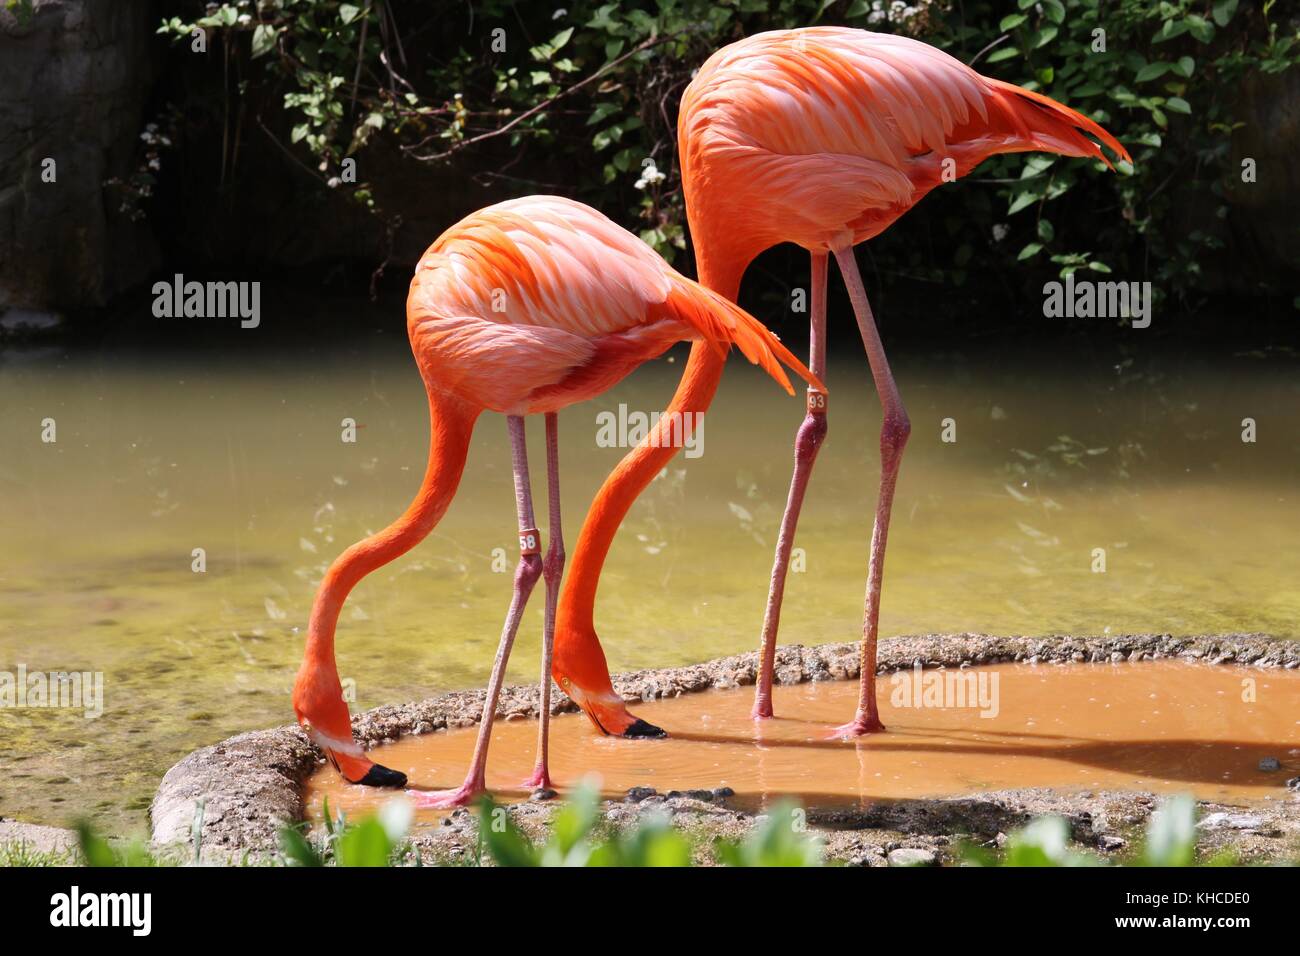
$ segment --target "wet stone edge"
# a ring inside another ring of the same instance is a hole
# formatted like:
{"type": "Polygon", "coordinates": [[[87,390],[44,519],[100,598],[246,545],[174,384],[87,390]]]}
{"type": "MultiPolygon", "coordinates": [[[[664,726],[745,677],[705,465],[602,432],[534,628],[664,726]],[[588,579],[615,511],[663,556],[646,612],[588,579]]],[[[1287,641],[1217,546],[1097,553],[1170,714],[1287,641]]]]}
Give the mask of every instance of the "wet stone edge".
{"type": "MultiPolygon", "coordinates": [[[[296,725],[240,734],[189,754],[165,773],[149,810],[154,844],[191,843],[197,801],[203,800],[203,845],[228,854],[272,850],[280,826],[303,819],[305,784],[324,756],[296,725]]],[[[966,633],[889,638],[879,642],[878,671],[881,675],[920,664],[930,668],[1014,662],[1089,663],[1169,659],[1292,669],[1300,667],[1300,642],[1256,633],[1187,637],[1157,634],[1091,636],[1006,637],[966,633]]],[[[485,694],[480,690],[452,692],[416,702],[381,706],[353,717],[353,730],[361,746],[371,749],[406,736],[477,724],[485,694]]],[[[643,702],[707,690],[753,685],[758,654],[751,652],[692,665],[633,671],[613,677],[614,688],[629,702],[643,702]]],[[[775,675],[779,684],[856,679],[859,673],[859,646],[856,642],[811,646],[791,645],[778,648],[775,675]]],[[[531,719],[537,717],[538,687],[533,684],[504,687],[497,711],[497,719],[531,719]]],[[[553,714],[573,712],[578,708],[557,688],[552,688],[553,714]]]]}

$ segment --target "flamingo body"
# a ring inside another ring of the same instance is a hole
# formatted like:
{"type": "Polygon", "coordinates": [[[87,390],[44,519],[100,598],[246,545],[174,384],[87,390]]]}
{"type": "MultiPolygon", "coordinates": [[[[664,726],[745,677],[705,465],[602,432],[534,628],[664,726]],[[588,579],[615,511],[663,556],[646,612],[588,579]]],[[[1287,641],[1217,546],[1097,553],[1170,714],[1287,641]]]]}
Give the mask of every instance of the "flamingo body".
{"type": "Polygon", "coordinates": [[[822,27],[760,33],[717,51],[703,65],[684,94],[678,126],[679,148],[689,216],[698,241],[745,263],[770,246],[789,240],[815,253],[844,248],[878,235],[945,179],[944,159],[951,159],[948,179],[964,175],[993,153],[1035,150],[1108,159],[1086,131],[1128,159],[1123,147],[1096,123],[1044,96],[984,76],[940,50],[910,38],[846,28],[822,27]]]}
{"type": "Polygon", "coordinates": [[[539,763],[532,782],[546,786],[545,735],[554,611],[564,559],[559,524],[557,410],[604,392],[640,364],[681,340],[693,340],[721,360],[733,343],[793,395],[782,361],[811,382],[818,381],[762,324],[725,298],[678,274],[644,243],[589,207],[560,197],[531,196],[488,207],[465,218],[439,237],[420,259],[407,300],[409,340],[428,393],[431,423],[428,465],[419,491],[407,511],[390,526],[347,549],[327,570],[313,605],[305,654],[292,694],[297,718],[349,781],[385,786],[401,786],[406,776],[373,763],[354,742],[334,655],[335,627],[346,596],[365,575],[411,549],[431,531],[451,503],[462,475],[474,425],[484,410],[508,416],[521,547],[512,603],[493,670],[471,771],[462,789],[430,798],[437,803],[464,803],[482,791],[488,739],[505,666],[530,591],[545,576],[547,589],[539,763]],[[546,414],[551,545],[543,561],[531,498],[523,415],[546,414]]]}
{"type": "MultiPolygon", "coordinates": [[[[1035,150],[1110,161],[1096,140],[1130,163],[1125,148],[1095,121],[1043,95],[980,74],[940,50],[909,38],[833,26],[760,33],[716,51],[701,67],[684,94],[678,121],[678,152],[687,213],[702,284],[734,301],[747,266],[765,249],[789,241],[808,249],[812,262],[809,366],[816,377],[825,375],[827,264],[831,256],[838,260],[882,405],[881,473],[864,600],[860,704],[856,718],[835,733],[852,736],[882,730],[874,693],[877,631],[884,557],[896,478],[911,426],[891,372],[854,258],[853,246],[879,234],[939,185],[963,176],[994,154],[1035,150]]],[[[613,691],[594,625],[594,604],[600,570],[615,532],[635,499],[672,452],[642,447],[629,454],[602,487],[582,532],[560,603],[555,676],[601,730],[617,734],[636,721],[613,691]]],[[[827,433],[825,400],[817,399],[796,435],[794,473],[778,540],[763,627],[754,716],[770,717],[776,636],[793,537],[817,452],[827,433]]],[[[714,354],[695,347],[668,413],[703,412],[711,401],[722,369],[714,354]]]]}
{"type": "Polygon", "coordinates": [[[554,196],[532,196],[487,207],[453,226],[432,244],[418,263],[407,301],[408,329],[414,354],[429,385],[478,407],[510,415],[552,412],[603,393],[638,366],[680,341],[702,339],[723,350],[733,343],[794,394],[780,361],[803,367],[761,324],[721,296],[680,275],[642,241],[586,205],[554,196]]]}

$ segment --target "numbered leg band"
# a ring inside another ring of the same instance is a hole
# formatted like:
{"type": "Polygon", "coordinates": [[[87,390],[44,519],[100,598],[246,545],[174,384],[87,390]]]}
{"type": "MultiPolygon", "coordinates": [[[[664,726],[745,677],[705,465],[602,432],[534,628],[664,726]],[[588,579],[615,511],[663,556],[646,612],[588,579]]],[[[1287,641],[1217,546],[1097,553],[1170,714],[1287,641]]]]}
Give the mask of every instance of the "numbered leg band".
{"type": "Polygon", "coordinates": [[[827,392],[818,390],[810,385],[807,390],[807,410],[810,414],[819,415],[826,415],[827,411],[827,392]]]}
{"type": "Polygon", "coordinates": [[[541,540],[540,533],[537,529],[533,528],[524,530],[519,533],[519,540],[521,556],[541,555],[541,540]]]}

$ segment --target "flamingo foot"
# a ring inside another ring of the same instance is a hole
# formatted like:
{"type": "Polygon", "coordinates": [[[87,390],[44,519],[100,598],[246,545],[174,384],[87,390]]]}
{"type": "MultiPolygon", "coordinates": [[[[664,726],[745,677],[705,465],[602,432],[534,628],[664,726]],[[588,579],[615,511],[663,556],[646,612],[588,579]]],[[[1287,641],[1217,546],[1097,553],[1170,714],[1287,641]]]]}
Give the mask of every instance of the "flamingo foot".
{"type": "Polygon", "coordinates": [[[751,712],[751,719],[756,720],[772,719],[774,715],[773,708],[770,700],[766,701],[756,701],[751,712]]]}
{"type": "Polygon", "coordinates": [[[531,791],[544,790],[556,790],[549,776],[547,768],[543,766],[539,766],[533,772],[521,785],[531,791]]]}
{"type": "Polygon", "coordinates": [[[455,790],[429,791],[406,790],[406,796],[411,799],[417,809],[447,809],[469,805],[486,792],[482,782],[467,782],[455,790]]]}
{"type": "Polygon", "coordinates": [[[869,717],[862,715],[858,715],[851,721],[836,728],[828,735],[828,739],[853,739],[875,733],[885,732],[886,728],[876,715],[869,717]]]}

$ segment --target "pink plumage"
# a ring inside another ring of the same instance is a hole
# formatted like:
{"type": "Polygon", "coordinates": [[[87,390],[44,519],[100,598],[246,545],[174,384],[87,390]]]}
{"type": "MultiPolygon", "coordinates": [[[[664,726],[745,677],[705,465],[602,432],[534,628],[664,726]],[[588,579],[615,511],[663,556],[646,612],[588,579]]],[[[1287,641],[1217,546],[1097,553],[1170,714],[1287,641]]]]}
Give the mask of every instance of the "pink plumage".
{"type": "Polygon", "coordinates": [[[807,379],[809,372],[761,323],[721,296],[680,275],[641,240],[584,204],[555,196],[531,196],[486,207],[451,227],[431,245],[419,262],[408,296],[408,327],[413,349],[427,382],[474,405],[506,414],[549,412],[602,393],[644,361],[659,355],[677,341],[705,339],[724,349],[733,343],[792,393],[782,362],[807,379]]]}

